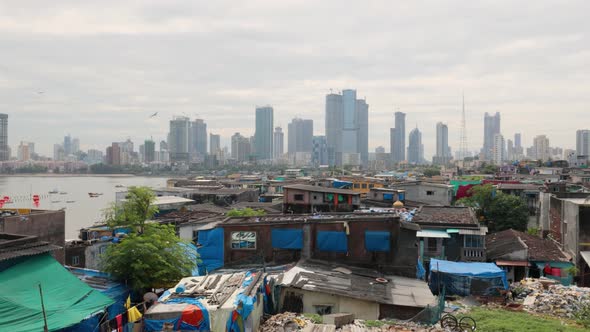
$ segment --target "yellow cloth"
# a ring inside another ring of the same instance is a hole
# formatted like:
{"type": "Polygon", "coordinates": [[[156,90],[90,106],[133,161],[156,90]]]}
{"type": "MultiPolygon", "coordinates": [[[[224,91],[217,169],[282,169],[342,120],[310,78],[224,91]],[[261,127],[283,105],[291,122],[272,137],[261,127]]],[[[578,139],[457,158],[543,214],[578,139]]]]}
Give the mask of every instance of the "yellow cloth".
{"type": "Polygon", "coordinates": [[[128,321],[131,322],[135,322],[141,319],[142,315],[137,308],[138,307],[133,307],[129,309],[127,313],[128,315],[128,321]]]}
{"type": "Polygon", "coordinates": [[[125,303],[125,308],[130,309],[131,307],[131,302],[130,297],[129,295],[125,303]]]}

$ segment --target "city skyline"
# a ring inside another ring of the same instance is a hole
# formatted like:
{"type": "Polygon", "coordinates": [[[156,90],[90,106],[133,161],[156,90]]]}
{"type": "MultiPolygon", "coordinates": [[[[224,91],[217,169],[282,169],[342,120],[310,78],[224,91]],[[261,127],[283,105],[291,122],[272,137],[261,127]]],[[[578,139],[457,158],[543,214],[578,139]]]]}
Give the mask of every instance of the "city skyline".
{"type": "Polygon", "coordinates": [[[354,88],[370,101],[369,132],[369,151],[388,144],[393,112],[398,110],[407,114],[407,123],[418,123],[422,131],[426,158],[434,155],[435,123],[442,121],[449,125],[449,145],[457,152],[461,114],[461,94],[465,93],[469,147],[472,152],[482,147],[483,113],[502,112],[502,133],[506,138],[521,131],[524,146],[530,146],[535,135],[546,134],[557,147],[576,148],[572,133],[577,130],[569,120],[584,117],[590,100],[584,87],[590,85],[586,73],[589,47],[585,14],[590,4],[583,1],[560,3],[540,1],[524,6],[505,6],[500,3],[475,3],[461,7],[463,15],[456,17],[457,3],[443,2],[428,5],[383,3],[372,8],[359,3],[337,5],[339,15],[333,15],[334,4],[301,2],[283,5],[271,2],[254,5],[218,2],[211,9],[197,3],[130,4],[121,2],[76,4],[55,1],[51,12],[43,10],[42,2],[23,4],[0,4],[0,36],[4,65],[0,66],[0,97],[3,101],[0,112],[10,114],[9,144],[14,152],[20,141],[37,142],[36,151],[51,156],[54,142],[59,142],[68,132],[81,138],[82,149],[104,149],[111,141],[129,138],[138,143],[151,136],[158,141],[166,137],[169,119],[176,114],[205,119],[209,130],[222,135],[222,146],[229,146],[232,133],[253,134],[254,115],[251,110],[258,104],[269,103],[275,108],[275,124],[284,127],[294,117],[313,119],[318,135],[322,135],[324,98],[329,91],[354,88]],[[334,31],[339,31],[347,38],[333,38],[334,31]],[[358,17],[354,22],[343,18],[351,15],[358,17]]]}

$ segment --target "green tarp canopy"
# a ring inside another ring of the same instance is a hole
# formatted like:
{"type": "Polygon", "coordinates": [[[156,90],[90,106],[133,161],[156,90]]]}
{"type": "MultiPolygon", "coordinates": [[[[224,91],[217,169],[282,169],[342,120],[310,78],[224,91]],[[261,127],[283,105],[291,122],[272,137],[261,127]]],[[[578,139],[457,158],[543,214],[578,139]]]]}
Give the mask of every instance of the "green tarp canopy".
{"type": "Polygon", "coordinates": [[[41,284],[48,327],[49,331],[54,331],[74,325],[100,311],[112,304],[113,300],[90,287],[68,271],[49,255],[45,254],[32,257],[20,263],[0,272],[0,331],[43,331],[44,323],[39,290],[39,284],[41,284]]]}
{"type": "Polygon", "coordinates": [[[461,186],[468,185],[478,185],[482,183],[482,181],[480,180],[451,180],[450,183],[453,187],[454,195],[456,195],[459,187],[461,186]]]}

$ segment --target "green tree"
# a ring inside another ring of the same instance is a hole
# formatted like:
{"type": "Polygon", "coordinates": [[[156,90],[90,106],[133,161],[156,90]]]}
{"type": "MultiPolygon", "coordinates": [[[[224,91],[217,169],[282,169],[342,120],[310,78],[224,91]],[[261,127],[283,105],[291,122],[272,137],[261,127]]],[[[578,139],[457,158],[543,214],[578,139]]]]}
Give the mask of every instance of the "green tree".
{"type": "Polygon", "coordinates": [[[126,281],[134,290],[139,291],[152,288],[170,287],[183,277],[190,276],[193,269],[198,262],[197,253],[191,253],[187,242],[178,238],[175,233],[174,225],[151,224],[146,224],[142,234],[131,234],[118,244],[108,246],[107,250],[101,257],[101,266],[103,270],[111,274],[119,280],[126,281]]]}
{"type": "Polygon", "coordinates": [[[491,184],[474,186],[470,191],[472,196],[460,199],[456,204],[472,207],[474,208],[479,219],[487,223],[492,231],[501,231],[510,228],[521,231],[526,231],[528,220],[528,208],[526,202],[519,197],[498,192],[495,189],[491,184]]]}
{"type": "Polygon", "coordinates": [[[263,216],[267,213],[262,209],[259,209],[255,210],[251,208],[245,208],[243,209],[233,209],[227,212],[226,215],[230,217],[250,217],[259,216],[263,216]]]}
{"type": "Polygon", "coordinates": [[[494,198],[485,216],[489,222],[492,230],[495,231],[500,231],[508,229],[514,229],[520,231],[526,231],[529,217],[529,213],[528,208],[524,200],[516,196],[504,194],[500,194],[494,198]]]}
{"type": "Polygon", "coordinates": [[[435,167],[430,167],[432,168],[427,168],[423,170],[423,174],[427,177],[438,176],[441,174],[440,169],[435,167]]]}
{"type": "Polygon", "coordinates": [[[138,187],[132,186],[129,189],[124,202],[118,204],[114,204],[105,210],[104,215],[108,225],[111,227],[124,226],[129,226],[133,227],[141,233],[143,233],[146,221],[150,219],[158,212],[158,208],[153,204],[156,198],[154,193],[149,187],[138,187]]]}

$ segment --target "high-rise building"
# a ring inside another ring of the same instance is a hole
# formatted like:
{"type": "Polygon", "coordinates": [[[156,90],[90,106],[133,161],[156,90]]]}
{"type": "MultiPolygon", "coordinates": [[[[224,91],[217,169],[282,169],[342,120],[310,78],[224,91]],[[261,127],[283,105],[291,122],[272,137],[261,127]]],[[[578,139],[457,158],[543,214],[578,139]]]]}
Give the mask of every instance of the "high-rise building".
{"type": "Polygon", "coordinates": [[[442,122],[438,122],[436,126],[436,154],[433,158],[433,164],[440,165],[444,165],[448,164],[451,158],[450,151],[448,143],[448,126],[442,122]]]}
{"type": "Polygon", "coordinates": [[[357,127],[358,125],[357,144],[358,152],[360,153],[361,161],[364,166],[368,166],[369,157],[368,138],[369,134],[368,121],[368,105],[365,100],[360,99],[356,101],[357,127]]]}
{"type": "Polygon", "coordinates": [[[313,136],[312,144],[313,144],[312,158],[312,162],[314,166],[327,165],[328,163],[328,152],[326,136],[313,136]]]}
{"type": "Polygon", "coordinates": [[[509,138],[506,142],[506,151],[507,151],[506,155],[506,159],[511,161],[517,159],[516,157],[515,159],[514,146],[513,141],[510,139],[509,138]]]}
{"type": "Polygon", "coordinates": [[[250,157],[251,153],[251,139],[243,136],[239,133],[235,133],[231,138],[231,157],[239,162],[248,161],[250,157]]]}
{"type": "Polygon", "coordinates": [[[256,117],[254,141],[254,151],[257,159],[262,160],[268,160],[272,159],[273,147],[273,108],[270,106],[265,106],[261,107],[256,107],[256,117]]]}
{"type": "Polygon", "coordinates": [[[418,128],[416,128],[411,131],[409,135],[408,152],[408,162],[411,164],[422,164],[424,160],[423,149],[422,139],[422,135],[418,128]]]}
{"type": "Polygon", "coordinates": [[[95,164],[102,163],[103,161],[103,157],[104,155],[102,151],[94,149],[89,149],[87,152],[87,157],[86,155],[85,161],[89,164],[95,164]]]}
{"type": "Polygon", "coordinates": [[[549,139],[545,136],[547,135],[539,135],[534,138],[533,143],[533,150],[534,158],[541,161],[547,161],[551,156],[550,146],[549,139]]]}
{"type": "Polygon", "coordinates": [[[143,158],[145,163],[150,163],[155,161],[156,160],[155,155],[155,143],[154,141],[150,139],[151,140],[145,140],[144,145],[144,158],[143,158]]]}
{"type": "Polygon", "coordinates": [[[514,143],[513,154],[511,159],[517,160],[523,158],[524,158],[524,149],[522,145],[521,134],[519,133],[515,133],[514,138],[514,143]]]}
{"type": "Polygon", "coordinates": [[[505,144],[504,137],[500,134],[499,133],[494,135],[493,143],[492,148],[492,156],[491,160],[492,160],[494,164],[499,166],[502,165],[502,164],[505,159],[505,144]]]}
{"type": "Polygon", "coordinates": [[[0,114],[0,161],[6,161],[10,159],[10,150],[8,144],[8,115],[6,114],[0,114]]]}
{"type": "Polygon", "coordinates": [[[170,122],[170,128],[168,136],[169,156],[171,162],[189,162],[189,142],[190,122],[188,117],[180,117],[174,117],[170,122]]]}
{"type": "Polygon", "coordinates": [[[110,148],[110,157],[109,154],[109,149],[107,149],[107,162],[111,165],[122,165],[121,158],[121,147],[120,143],[116,142],[113,142],[110,148]]]}
{"type": "Polygon", "coordinates": [[[72,141],[72,145],[71,149],[72,149],[71,153],[74,154],[78,153],[80,150],[80,142],[79,138],[73,138],[72,141]]]}
{"type": "Polygon", "coordinates": [[[375,148],[375,153],[377,154],[381,154],[385,153],[385,148],[383,146],[379,146],[375,148]]]}
{"type": "Polygon", "coordinates": [[[494,135],[500,134],[501,130],[500,121],[501,120],[499,111],[494,114],[496,115],[491,115],[486,112],[484,116],[484,142],[482,150],[484,157],[487,161],[492,159],[492,152],[494,144],[494,135]]]}
{"type": "Polygon", "coordinates": [[[61,161],[65,160],[65,152],[62,144],[54,144],[53,155],[53,160],[56,161],[61,161]]]}
{"type": "Polygon", "coordinates": [[[30,143],[21,141],[18,147],[17,152],[17,159],[20,161],[29,161],[31,158],[30,143]]]}
{"type": "Polygon", "coordinates": [[[520,148],[522,147],[521,134],[519,133],[515,133],[514,138],[514,147],[516,148],[520,148]]]}
{"type": "Polygon", "coordinates": [[[590,130],[586,129],[584,130],[577,130],[576,135],[576,154],[579,156],[590,156],[590,130]]]}
{"type": "Polygon", "coordinates": [[[206,156],[207,152],[207,126],[203,119],[196,119],[190,123],[189,151],[191,155],[193,160],[202,160],[206,156]]]}
{"type": "Polygon", "coordinates": [[[328,162],[330,166],[341,165],[342,161],[342,137],[343,119],[342,96],[343,95],[330,93],[326,97],[325,122],[325,128],[328,156],[328,162]]]}
{"type": "Polygon", "coordinates": [[[313,120],[308,119],[304,119],[294,118],[288,125],[288,153],[292,154],[299,152],[312,152],[313,148],[313,120]]]}
{"type": "Polygon", "coordinates": [[[284,152],[284,134],[281,127],[276,127],[274,132],[273,135],[273,159],[275,160],[279,159],[283,156],[284,152]]]}
{"type": "Polygon", "coordinates": [[[331,93],[326,96],[326,113],[325,124],[328,155],[328,163],[331,165],[359,165],[368,161],[368,105],[365,100],[360,100],[356,98],[356,90],[348,89],[342,91],[342,94],[337,94],[331,93]]]}
{"type": "Polygon", "coordinates": [[[212,134],[212,132],[209,136],[210,145],[209,154],[212,155],[218,155],[218,154],[221,150],[221,145],[220,143],[221,139],[219,134],[212,134]]]}
{"type": "Polygon", "coordinates": [[[70,135],[68,133],[68,135],[64,137],[64,139],[63,146],[65,155],[67,156],[71,154],[72,154],[72,139],[70,135]]]}
{"type": "Polygon", "coordinates": [[[401,112],[395,112],[394,116],[395,118],[395,128],[390,131],[390,143],[391,155],[393,163],[398,163],[403,161],[406,159],[405,152],[406,148],[405,139],[405,120],[406,114],[401,112]]]}

